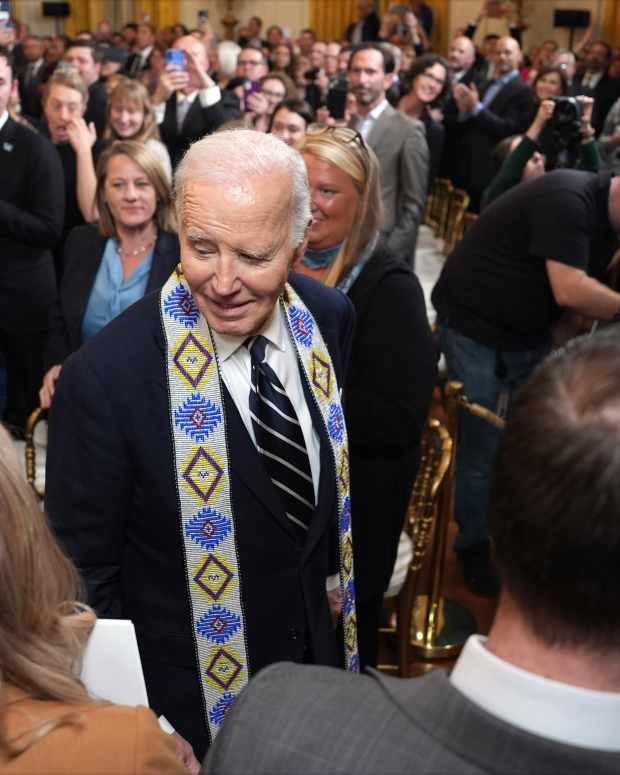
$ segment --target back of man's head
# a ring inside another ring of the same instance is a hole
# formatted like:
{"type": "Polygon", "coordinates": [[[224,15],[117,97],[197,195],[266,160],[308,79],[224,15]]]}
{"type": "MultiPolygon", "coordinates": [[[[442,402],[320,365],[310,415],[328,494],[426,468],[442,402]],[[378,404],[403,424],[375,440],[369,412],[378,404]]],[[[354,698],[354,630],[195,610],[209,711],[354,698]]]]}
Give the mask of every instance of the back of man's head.
{"type": "Polygon", "coordinates": [[[620,587],[620,336],[606,333],[576,341],[545,361],[517,396],[498,452],[490,504],[490,529],[503,586],[533,633],[548,645],[599,651],[620,648],[620,607],[617,600],[620,587]]]}

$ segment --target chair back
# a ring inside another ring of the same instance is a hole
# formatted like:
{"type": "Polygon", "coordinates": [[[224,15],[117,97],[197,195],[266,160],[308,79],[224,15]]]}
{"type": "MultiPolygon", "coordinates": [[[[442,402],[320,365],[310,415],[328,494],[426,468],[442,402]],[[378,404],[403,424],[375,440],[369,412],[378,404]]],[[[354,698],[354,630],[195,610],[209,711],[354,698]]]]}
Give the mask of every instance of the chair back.
{"type": "Polygon", "coordinates": [[[29,485],[31,486],[39,500],[43,501],[44,495],[44,490],[39,489],[36,482],[36,450],[34,438],[35,430],[38,424],[47,419],[47,410],[44,410],[39,407],[33,411],[26,422],[25,433],[25,459],[26,477],[29,485]]]}
{"type": "Polygon", "coordinates": [[[444,246],[443,251],[445,255],[449,255],[463,234],[462,223],[469,205],[470,199],[469,195],[466,191],[459,189],[454,189],[450,192],[448,211],[446,222],[444,238],[444,246]]]}
{"type": "Polygon", "coordinates": [[[424,222],[427,225],[435,232],[435,236],[443,238],[445,231],[448,216],[450,195],[453,189],[453,184],[449,179],[441,178],[436,178],[431,187],[427,200],[424,222]]]}

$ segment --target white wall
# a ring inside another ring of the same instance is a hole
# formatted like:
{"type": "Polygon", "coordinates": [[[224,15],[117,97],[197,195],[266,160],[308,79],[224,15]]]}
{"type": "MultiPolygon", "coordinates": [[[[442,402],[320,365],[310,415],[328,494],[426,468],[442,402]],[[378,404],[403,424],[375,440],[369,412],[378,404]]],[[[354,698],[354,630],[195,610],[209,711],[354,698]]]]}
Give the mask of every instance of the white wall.
{"type": "MultiPolygon", "coordinates": [[[[563,28],[553,28],[553,18],[555,9],[570,10],[587,10],[591,12],[593,21],[600,26],[602,24],[603,0],[523,0],[523,12],[528,28],[525,32],[523,38],[524,50],[541,43],[548,38],[554,39],[563,47],[568,46],[569,32],[563,28]]],[[[450,4],[449,27],[451,36],[459,28],[466,26],[469,21],[475,18],[481,6],[481,0],[453,0],[450,4]]],[[[582,33],[576,30],[574,41],[578,41],[582,33]]]]}

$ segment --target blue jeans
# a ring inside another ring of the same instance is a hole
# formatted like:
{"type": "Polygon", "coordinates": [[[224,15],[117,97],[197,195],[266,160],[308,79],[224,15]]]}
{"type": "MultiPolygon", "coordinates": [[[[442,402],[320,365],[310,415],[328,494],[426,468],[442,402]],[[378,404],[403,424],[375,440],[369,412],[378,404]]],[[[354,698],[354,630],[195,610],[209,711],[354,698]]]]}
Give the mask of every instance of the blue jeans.
{"type": "MultiPolygon", "coordinates": [[[[501,352],[483,345],[458,333],[440,321],[438,325],[440,345],[446,360],[449,379],[461,381],[468,399],[505,417],[513,392],[528,379],[534,369],[549,352],[549,345],[533,350],[514,352],[501,352]]],[[[492,467],[501,431],[463,409],[459,416],[459,434],[456,461],[455,518],[460,528],[453,548],[459,551],[488,539],[488,523],[487,514],[492,467]]]]}

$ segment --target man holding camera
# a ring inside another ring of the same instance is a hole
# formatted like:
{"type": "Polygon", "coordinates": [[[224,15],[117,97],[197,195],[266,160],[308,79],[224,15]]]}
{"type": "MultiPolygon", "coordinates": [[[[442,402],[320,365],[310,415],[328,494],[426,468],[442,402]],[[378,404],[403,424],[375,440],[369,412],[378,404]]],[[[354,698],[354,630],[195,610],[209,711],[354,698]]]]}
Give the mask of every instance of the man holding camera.
{"type": "MultiPolygon", "coordinates": [[[[599,282],[616,248],[620,225],[620,180],[607,174],[561,169],[514,187],[485,210],[446,262],[431,298],[437,311],[441,347],[446,359],[450,378],[462,381],[468,399],[505,416],[513,393],[551,349],[553,330],[565,310],[594,319],[609,320],[620,314],[620,294],[599,282]]],[[[455,515],[460,529],[454,546],[460,557],[467,586],[477,594],[489,596],[497,593],[497,582],[490,559],[487,520],[489,479],[500,431],[483,420],[464,411],[459,430],[455,515]]]]}
{"type": "Polygon", "coordinates": [[[225,121],[220,90],[208,74],[208,59],[205,46],[202,41],[188,34],[176,40],[167,56],[168,63],[159,80],[153,99],[154,109],[162,140],[169,152],[174,169],[190,144],[215,131],[225,121]],[[176,51],[181,54],[176,62],[171,52],[176,51]]]}

